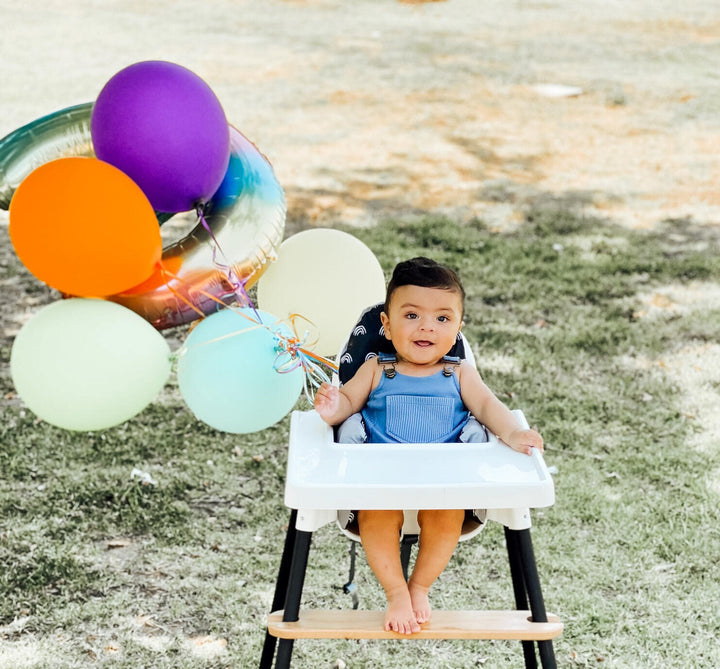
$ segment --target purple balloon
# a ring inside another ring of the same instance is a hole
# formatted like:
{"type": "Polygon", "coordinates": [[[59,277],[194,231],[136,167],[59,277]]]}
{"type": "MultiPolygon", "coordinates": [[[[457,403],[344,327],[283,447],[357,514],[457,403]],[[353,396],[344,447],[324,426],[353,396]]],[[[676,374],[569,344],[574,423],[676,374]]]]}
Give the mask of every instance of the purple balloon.
{"type": "Polygon", "coordinates": [[[210,199],[221,183],[228,167],[230,152],[229,127],[221,104],[208,85],[198,76],[184,67],[166,61],[147,61],[134,64],[120,71],[107,82],[95,102],[91,118],[91,132],[96,156],[122,170],[140,186],[156,211],[173,213],[192,209],[210,199]]]}

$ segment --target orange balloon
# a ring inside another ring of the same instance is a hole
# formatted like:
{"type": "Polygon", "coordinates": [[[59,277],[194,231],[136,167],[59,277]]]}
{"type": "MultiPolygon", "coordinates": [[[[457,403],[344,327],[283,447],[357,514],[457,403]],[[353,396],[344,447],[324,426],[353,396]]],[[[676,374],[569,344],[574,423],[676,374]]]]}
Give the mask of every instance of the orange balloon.
{"type": "Polygon", "coordinates": [[[151,275],[162,253],[161,235],[153,208],[141,189],[124,173],[108,163],[90,157],[69,157],[52,161],[37,168],[23,180],[13,195],[9,209],[9,234],[17,255],[30,272],[42,281],[64,293],[78,296],[101,297],[114,294],[141,283],[151,275]]]}

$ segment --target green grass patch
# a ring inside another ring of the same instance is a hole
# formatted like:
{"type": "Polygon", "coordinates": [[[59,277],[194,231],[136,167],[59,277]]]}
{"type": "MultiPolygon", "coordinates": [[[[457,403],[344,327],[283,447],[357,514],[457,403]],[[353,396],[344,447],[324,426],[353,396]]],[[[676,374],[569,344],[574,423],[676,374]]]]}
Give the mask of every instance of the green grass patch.
{"type": "MultiPolygon", "coordinates": [[[[719,343],[720,306],[647,316],[639,296],[670,286],[694,288],[720,283],[719,232],[672,220],[651,231],[634,231],[549,206],[531,212],[515,232],[494,232],[478,221],[463,225],[441,218],[385,223],[374,228],[349,230],[370,246],[388,274],[398,260],[425,254],[458,269],[467,289],[466,330],[485,380],[511,408],[521,408],[547,439],[547,462],[556,468],[556,506],[535,513],[533,537],[548,609],[562,616],[567,628],[555,646],[560,666],[611,667],[705,667],[719,665],[720,585],[713,571],[720,551],[720,448],[691,448],[690,440],[708,428],[689,415],[682,390],[658,361],[690,345],[719,343]]],[[[196,421],[171,385],[160,400],[123,426],[92,434],[65,432],[38,421],[15,402],[4,402],[0,430],[0,660],[28,647],[38,662],[26,666],[77,667],[106,662],[119,667],[248,667],[257,665],[288,514],[282,503],[289,421],[247,437],[219,433],[196,421]],[[155,486],[130,477],[135,468],[151,474],[155,486]]],[[[523,658],[518,643],[423,642],[419,643],[321,642],[296,643],[296,666],[329,667],[340,657],[351,667],[519,667],[523,658]]],[[[478,540],[462,544],[432,593],[436,607],[510,607],[512,602],[501,527],[488,527],[478,540]]],[[[347,578],[347,542],[330,526],[315,534],[305,594],[308,605],[338,607],[350,605],[340,588],[347,578]]],[[[361,557],[357,575],[362,607],[382,607],[383,596],[361,557]]],[[[718,393],[720,370],[708,392],[718,393]]]]}

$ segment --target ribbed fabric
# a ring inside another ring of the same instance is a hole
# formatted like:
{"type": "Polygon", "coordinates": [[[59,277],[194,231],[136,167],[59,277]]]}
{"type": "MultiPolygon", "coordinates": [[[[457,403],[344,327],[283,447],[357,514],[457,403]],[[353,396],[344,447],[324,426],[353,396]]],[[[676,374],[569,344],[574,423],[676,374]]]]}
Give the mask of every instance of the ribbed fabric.
{"type": "Polygon", "coordinates": [[[398,373],[391,379],[383,375],[378,385],[372,392],[362,413],[369,443],[443,443],[456,442],[469,416],[460,396],[459,384],[455,373],[447,377],[440,371],[432,376],[420,377],[408,376],[398,373]]]}

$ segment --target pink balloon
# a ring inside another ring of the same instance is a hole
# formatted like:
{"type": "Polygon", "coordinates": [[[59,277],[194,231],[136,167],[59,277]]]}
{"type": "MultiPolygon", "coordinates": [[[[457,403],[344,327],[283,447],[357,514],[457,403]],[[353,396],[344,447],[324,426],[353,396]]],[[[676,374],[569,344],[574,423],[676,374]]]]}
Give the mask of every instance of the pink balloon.
{"type": "Polygon", "coordinates": [[[165,212],[187,211],[210,199],[221,183],[228,167],[230,148],[229,128],[222,106],[208,85],[198,76],[184,67],[164,61],[144,61],[127,67],[111,78],[101,91],[94,106],[91,119],[91,133],[97,157],[112,164],[127,174],[140,186],[156,211],[165,212]]]}

